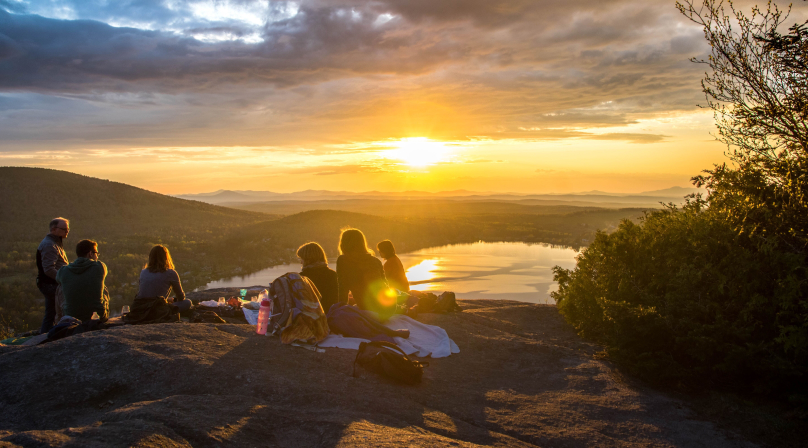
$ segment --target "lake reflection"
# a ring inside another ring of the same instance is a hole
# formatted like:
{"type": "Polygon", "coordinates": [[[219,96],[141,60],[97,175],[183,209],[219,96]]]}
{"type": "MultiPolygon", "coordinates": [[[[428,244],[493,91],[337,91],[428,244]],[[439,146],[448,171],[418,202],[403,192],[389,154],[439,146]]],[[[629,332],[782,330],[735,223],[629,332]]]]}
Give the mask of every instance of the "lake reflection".
{"type": "MultiPolygon", "coordinates": [[[[435,292],[454,291],[459,299],[502,299],[538,303],[555,303],[548,294],[557,289],[557,284],[553,281],[551,268],[556,265],[569,269],[575,267],[575,256],[579,253],[573,249],[545,245],[507,242],[493,243],[478,242],[470,244],[449,245],[424,249],[411,253],[399,255],[406,270],[412,289],[435,292]]],[[[272,267],[248,276],[229,279],[209,283],[205,289],[254,285],[266,285],[279,276],[287,272],[299,272],[300,264],[292,264],[272,267]]]]}

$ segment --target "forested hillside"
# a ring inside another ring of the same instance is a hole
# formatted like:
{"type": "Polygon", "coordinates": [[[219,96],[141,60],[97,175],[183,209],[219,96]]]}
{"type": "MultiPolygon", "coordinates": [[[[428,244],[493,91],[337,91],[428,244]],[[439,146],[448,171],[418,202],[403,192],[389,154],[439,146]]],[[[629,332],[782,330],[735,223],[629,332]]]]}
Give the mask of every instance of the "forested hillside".
{"type": "Polygon", "coordinates": [[[176,261],[186,289],[203,285],[216,273],[237,271],[250,265],[262,267],[273,262],[277,254],[267,250],[259,259],[211,263],[205,254],[215,257],[222,239],[246,226],[274,220],[278,217],[261,213],[240,211],[193,201],[177,199],[123,184],[55,170],[34,168],[0,167],[0,227],[3,231],[0,237],[0,319],[15,328],[35,327],[42,314],[41,298],[34,281],[36,275],[35,254],[38,243],[48,232],[48,222],[59,215],[69,219],[71,231],[64,244],[69,260],[75,260],[74,245],[83,238],[99,241],[100,259],[108,265],[109,275],[106,282],[112,295],[113,305],[117,307],[132,299],[135,293],[138,273],[145,263],[148,251],[153,244],[162,243],[169,247],[176,261]]]}
{"type": "Polygon", "coordinates": [[[583,209],[571,207],[550,207],[546,210],[528,208],[535,213],[515,213],[512,208],[472,208],[463,213],[440,213],[431,205],[409,204],[406,215],[380,216],[331,210],[311,210],[285,217],[257,212],[238,210],[170,197],[123,184],[50,169],[1,167],[0,172],[0,302],[0,325],[18,330],[37,327],[43,314],[42,299],[35,285],[35,249],[48,230],[48,222],[57,215],[70,219],[71,233],[64,243],[69,260],[75,259],[74,247],[79,240],[87,238],[99,242],[100,259],[110,268],[106,284],[110,290],[113,310],[131,302],[137,290],[137,280],[152,245],[160,242],[170,249],[186,290],[202,287],[212,280],[256,271],[272,265],[296,260],[295,249],[304,242],[319,241],[331,256],[336,255],[340,229],[355,226],[365,232],[371,246],[383,239],[393,239],[401,252],[439,245],[480,241],[514,241],[539,242],[578,247],[594,236],[596,230],[614,228],[621,219],[641,217],[642,209],[583,209]]]}

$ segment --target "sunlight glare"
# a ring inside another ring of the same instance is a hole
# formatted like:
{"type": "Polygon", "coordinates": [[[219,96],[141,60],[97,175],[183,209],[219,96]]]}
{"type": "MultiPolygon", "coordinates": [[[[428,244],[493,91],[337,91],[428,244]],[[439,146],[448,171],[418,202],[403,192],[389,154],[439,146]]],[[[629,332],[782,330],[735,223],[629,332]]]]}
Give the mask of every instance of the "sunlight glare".
{"type": "Polygon", "coordinates": [[[435,164],[444,160],[448,154],[448,150],[443,142],[433,141],[423,137],[415,137],[411,138],[405,138],[393,144],[398,148],[387,151],[385,155],[388,158],[401,160],[409,166],[418,167],[422,167],[435,164]]]}
{"type": "Polygon", "coordinates": [[[439,269],[439,259],[425,259],[418,264],[411,267],[406,271],[407,279],[411,282],[418,282],[433,279],[439,269]]]}

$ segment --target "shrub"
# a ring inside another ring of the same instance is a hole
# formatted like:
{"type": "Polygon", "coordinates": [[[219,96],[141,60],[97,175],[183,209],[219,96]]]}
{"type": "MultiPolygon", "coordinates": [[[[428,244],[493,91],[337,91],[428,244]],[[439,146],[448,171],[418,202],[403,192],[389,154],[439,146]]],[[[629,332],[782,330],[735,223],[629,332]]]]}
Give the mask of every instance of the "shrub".
{"type": "Polygon", "coordinates": [[[808,365],[808,289],[805,256],[779,249],[775,237],[764,240],[737,231],[721,214],[709,209],[702,199],[689,200],[681,209],[673,207],[647,214],[639,225],[625,220],[613,234],[598,233],[594,241],[580,256],[575,270],[553,269],[560,288],[553,296],[561,313],[582,335],[603,342],[611,356],[645,379],[658,383],[724,387],[757,392],[803,393],[808,365]]]}

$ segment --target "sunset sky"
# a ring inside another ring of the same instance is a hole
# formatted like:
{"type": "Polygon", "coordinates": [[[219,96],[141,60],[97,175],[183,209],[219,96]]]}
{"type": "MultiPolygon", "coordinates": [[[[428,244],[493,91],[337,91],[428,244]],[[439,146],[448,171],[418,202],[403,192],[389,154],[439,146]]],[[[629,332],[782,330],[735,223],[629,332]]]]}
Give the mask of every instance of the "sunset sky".
{"type": "MultiPolygon", "coordinates": [[[[540,193],[588,191],[634,192],[689,185],[689,178],[723,159],[724,145],[714,141],[712,113],[696,106],[704,102],[699,83],[706,67],[688,61],[709,51],[701,30],[679,14],[673,0],[316,0],[312,1],[190,0],[0,0],[0,165],[49,167],[122,182],[168,194],[205,192],[221,189],[291,191],[318,189],[358,191],[456,190],[540,193]]],[[[807,2],[795,2],[792,22],[806,16],[807,2]]]]}

